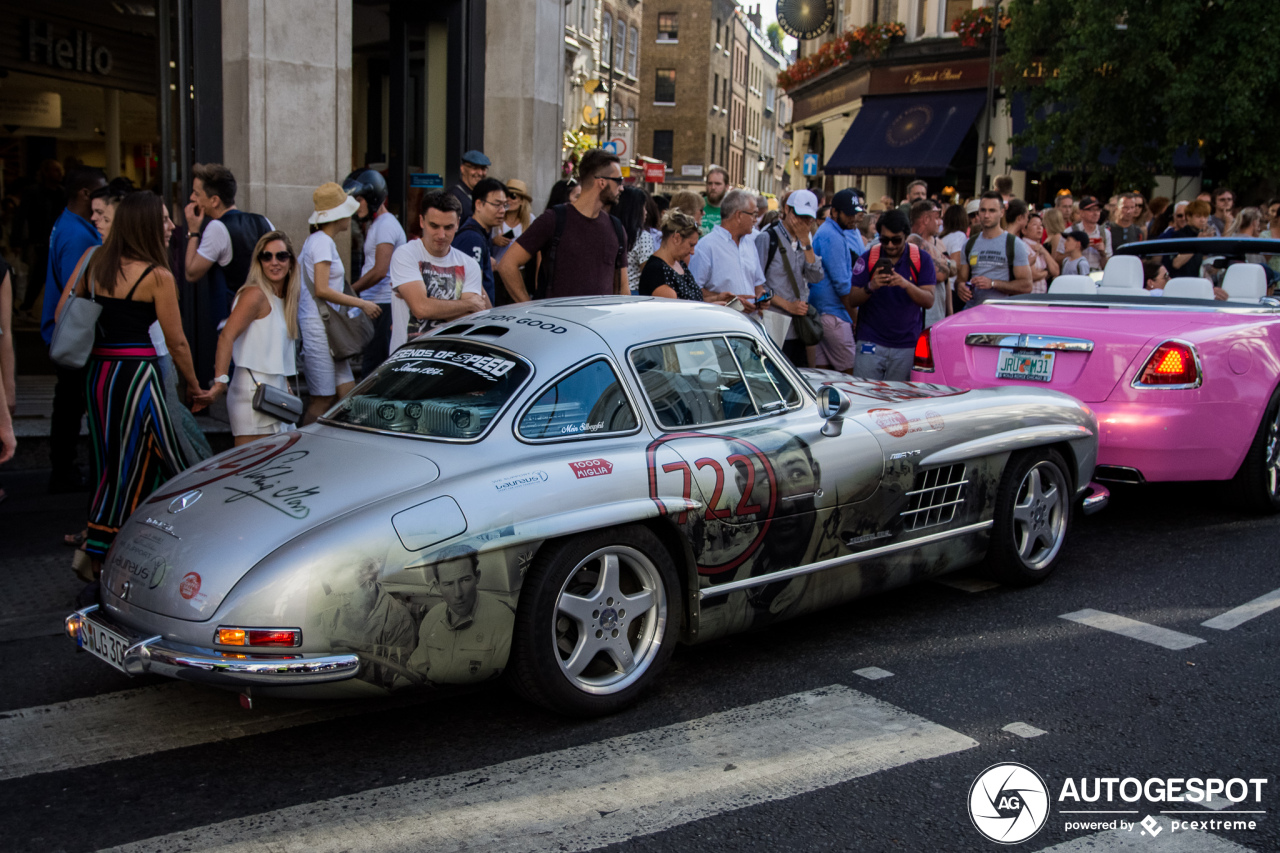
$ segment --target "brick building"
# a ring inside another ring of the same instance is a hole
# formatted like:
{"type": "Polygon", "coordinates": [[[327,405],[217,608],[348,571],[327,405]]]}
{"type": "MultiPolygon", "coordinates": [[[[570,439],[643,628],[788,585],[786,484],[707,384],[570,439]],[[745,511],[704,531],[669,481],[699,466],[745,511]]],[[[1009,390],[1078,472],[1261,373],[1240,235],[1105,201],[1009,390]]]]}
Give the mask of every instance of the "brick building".
{"type": "MultiPolygon", "coordinates": [[[[565,4],[565,20],[564,129],[584,133],[604,141],[605,132],[634,144],[633,133],[640,101],[639,73],[643,3],[638,0],[569,0],[565,4]]],[[[622,151],[625,162],[634,156],[635,151],[622,151]]]]}

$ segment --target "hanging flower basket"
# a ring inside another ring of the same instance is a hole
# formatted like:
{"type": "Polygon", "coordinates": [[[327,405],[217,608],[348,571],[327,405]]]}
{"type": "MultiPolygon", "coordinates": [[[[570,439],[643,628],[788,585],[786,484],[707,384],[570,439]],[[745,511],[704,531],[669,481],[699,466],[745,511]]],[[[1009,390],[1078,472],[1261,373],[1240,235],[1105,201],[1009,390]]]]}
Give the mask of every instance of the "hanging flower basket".
{"type": "Polygon", "coordinates": [[[905,39],[905,25],[900,22],[887,22],[847,30],[820,47],[816,52],[799,60],[777,75],[777,85],[786,92],[824,72],[847,64],[862,56],[870,58],[878,57],[892,44],[905,39]]]}
{"type": "MultiPolygon", "coordinates": [[[[959,34],[962,45],[966,47],[978,47],[990,34],[992,30],[992,11],[990,7],[967,10],[951,23],[951,30],[959,34]]],[[[1008,16],[1002,14],[1000,18],[1000,30],[1007,28],[1012,19],[1008,16]]]]}

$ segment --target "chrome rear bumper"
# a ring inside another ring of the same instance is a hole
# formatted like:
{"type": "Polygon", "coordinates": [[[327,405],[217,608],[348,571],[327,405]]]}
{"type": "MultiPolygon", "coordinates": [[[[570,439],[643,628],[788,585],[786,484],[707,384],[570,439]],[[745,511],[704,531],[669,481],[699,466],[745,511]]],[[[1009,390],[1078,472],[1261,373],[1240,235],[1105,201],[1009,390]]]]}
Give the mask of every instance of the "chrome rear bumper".
{"type": "Polygon", "coordinates": [[[147,637],[113,622],[94,605],[65,617],[65,633],[78,643],[82,622],[90,621],[129,639],[131,643],[124,654],[123,667],[129,675],[155,674],[225,687],[242,687],[258,685],[299,685],[323,683],[348,679],[357,675],[361,663],[356,654],[318,655],[276,655],[228,653],[166,641],[160,636],[147,637]]]}
{"type": "Polygon", "coordinates": [[[1091,515],[1105,508],[1109,501],[1110,493],[1106,487],[1096,482],[1091,482],[1088,487],[1088,493],[1082,500],[1081,509],[1085,515],[1091,515]]]}

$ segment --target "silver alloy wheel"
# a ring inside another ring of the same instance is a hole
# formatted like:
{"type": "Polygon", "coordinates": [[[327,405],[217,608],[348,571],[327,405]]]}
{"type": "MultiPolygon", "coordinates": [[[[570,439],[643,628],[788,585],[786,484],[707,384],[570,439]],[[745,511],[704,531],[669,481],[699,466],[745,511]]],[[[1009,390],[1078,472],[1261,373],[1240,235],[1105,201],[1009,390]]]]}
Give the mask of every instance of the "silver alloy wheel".
{"type": "Polygon", "coordinates": [[[1013,528],[1015,548],[1021,561],[1028,569],[1039,570],[1048,566],[1057,555],[1065,538],[1068,506],[1066,502],[1068,493],[1064,476],[1057,466],[1047,461],[1041,461],[1032,467],[1025,475],[1017,491],[1013,511],[1013,528]]]}
{"type": "Polygon", "coordinates": [[[1269,425],[1267,439],[1265,447],[1265,464],[1267,480],[1268,494],[1273,500],[1280,496],[1280,409],[1269,425]]]}
{"type": "Polygon", "coordinates": [[[576,688],[591,694],[611,694],[626,689],[643,675],[658,654],[664,636],[668,610],[666,590],[659,570],[645,554],[631,547],[618,545],[602,548],[586,556],[570,572],[557,598],[552,640],[562,673],[576,688]]]}

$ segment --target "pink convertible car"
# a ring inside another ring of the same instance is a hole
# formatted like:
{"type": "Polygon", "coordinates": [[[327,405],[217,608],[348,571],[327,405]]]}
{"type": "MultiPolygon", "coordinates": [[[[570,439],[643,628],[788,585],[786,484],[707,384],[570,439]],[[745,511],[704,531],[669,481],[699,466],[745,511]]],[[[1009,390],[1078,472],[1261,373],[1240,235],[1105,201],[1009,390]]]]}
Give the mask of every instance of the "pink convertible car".
{"type": "Polygon", "coordinates": [[[1096,480],[1117,482],[1233,480],[1243,501],[1259,511],[1280,512],[1280,300],[1267,296],[1267,272],[1260,264],[1243,262],[1247,254],[1280,252],[1280,241],[1231,239],[1150,241],[1125,247],[1108,264],[1100,284],[1082,276],[1059,276],[1044,294],[992,299],[947,318],[924,333],[918,341],[913,380],[970,388],[1016,385],[1057,389],[1076,397],[1095,411],[1101,431],[1096,480]],[[1160,292],[1146,289],[1140,254],[1150,256],[1195,253],[1219,268],[1219,284],[1229,301],[1215,301],[1214,283],[1205,278],[1173,278],[1160,292]]]}

